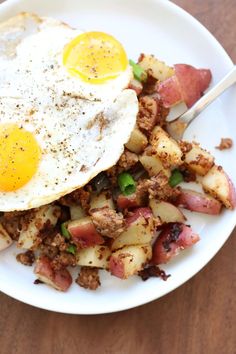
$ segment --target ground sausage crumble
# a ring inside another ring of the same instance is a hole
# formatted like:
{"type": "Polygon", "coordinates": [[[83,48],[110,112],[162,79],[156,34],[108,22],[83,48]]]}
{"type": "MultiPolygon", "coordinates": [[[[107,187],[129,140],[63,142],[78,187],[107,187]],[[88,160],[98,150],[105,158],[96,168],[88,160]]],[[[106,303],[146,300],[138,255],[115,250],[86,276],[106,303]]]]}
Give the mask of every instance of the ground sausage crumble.
{"type": "Polygon", "coordinates": [[[75,280],[78,285],[86,289],[95,290],[101,285],[99,277],[99,271],[97,268],[89,267],[84,267],[86,266],[82,267],[81,268],[77,278],[75,280]]]}

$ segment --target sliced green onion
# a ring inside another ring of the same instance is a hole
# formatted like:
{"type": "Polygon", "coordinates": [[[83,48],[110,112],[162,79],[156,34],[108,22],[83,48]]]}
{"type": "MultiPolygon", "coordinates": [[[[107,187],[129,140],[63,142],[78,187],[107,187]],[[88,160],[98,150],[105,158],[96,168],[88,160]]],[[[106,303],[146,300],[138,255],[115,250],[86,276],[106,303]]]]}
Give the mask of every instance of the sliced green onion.
{"type": "Polygon", "coordinates": [[[69,245],[67,249],[65,250],[68,252],[74,255],[75,255],[77,249],[75,245],[69,245]]]}
{"type": "Polygon", "coordinates": [[[145,70],[138,64],[137,64],[132,60],[130,58],[129,63],[132,66],[133,72],[135,79],[141,82],[145,82],[147,79],[147,74],[145,70]]]}
{"type": "Polygon", "coordinates": [[[61,224],[61,232],[64,237],[68,239],[72,238],[71,237],[71,236],[67,228],[67,222],[65,222],[61,224]]]}
{"type": "Polygon", "coordinates": [[[169,179],[169,185],[172,187],[174,187],[183,181],[183,176],[181,172],[177,169],[176,169],[174,170],[173,170],[170,178],[169,179]]]}
{"type": "Polygon", "coordinates": [[[136,189],[136,187],[135,182],[132,176],[127,172],[122,172],[124,173],[119,174],[117,180],[118,180],[118,184],[121,191],[124,195],[129,195],[134,193],[136,189]]]}

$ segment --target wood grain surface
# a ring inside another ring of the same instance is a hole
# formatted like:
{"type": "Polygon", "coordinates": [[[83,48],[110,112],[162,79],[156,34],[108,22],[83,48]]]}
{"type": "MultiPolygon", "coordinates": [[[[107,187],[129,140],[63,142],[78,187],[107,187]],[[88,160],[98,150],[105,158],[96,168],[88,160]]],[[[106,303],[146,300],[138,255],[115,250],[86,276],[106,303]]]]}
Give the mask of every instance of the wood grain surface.
{"type": "MultiPolygon", "coordinates": [[[[1,293],[0,298],[0,354],[89,354],[155,354],[236,354],[236,302],[235,298],[236,290],[236,264],[235,260],[236,246],[236,229],[223,248],[209,264],[196,276],[181,287],[164,297],[158,300],[138,308],[114,314],[94,316],[75,316],[52,313],[34,308],[14,300],[1,293]]],[[[236,0],[175,0],[174,2],[187,10],[202,22],[216,36],[236,63],[236,0]]]]}

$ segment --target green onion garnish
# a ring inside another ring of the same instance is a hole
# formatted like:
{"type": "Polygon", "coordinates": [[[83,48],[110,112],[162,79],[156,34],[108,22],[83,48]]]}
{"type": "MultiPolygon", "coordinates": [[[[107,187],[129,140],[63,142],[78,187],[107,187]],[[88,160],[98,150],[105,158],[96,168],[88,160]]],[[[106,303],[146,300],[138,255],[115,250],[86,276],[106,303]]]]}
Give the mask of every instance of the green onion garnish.
{"type": "Polygon", "coordinates": [[[137,64],[132,60],[130,58],[129,63],[132,66],[133,72],[135,79],[141,82],[145,82],[147,79],[147,74],[143,68],[138,64],[137,64]]]}
{"type": "Polygon", "coordinates": [[[118,180],[118,184],[122,193],[125,195],[129,195],[134,193],[136,189],[135,181],[134,180],[132,176],[127,172],[122,172],[124,173],[119,174],[117,180],[118,180]]]}
{"type": "Polygon", "coordinates": [[[74,255],[75,255],[77,249],[75,245],[69,245],[67,249],[65,250],[68,252],[74,255]]]}
{"type": "Polygon", "coordinates": [[[169,185],[172,187],[174,187],[183,181],[183,176],[181,172],[177,169],[176,169],[174,170],[173,170],[170,178],[169,179],[169,185]]]}
{"type": "Polygon", "coordinates": [[[67,229],[67,223],[65,222],[61,224],[61,232],[64,237],[68,239],[72,238],[71,237],[71,236],[68,230],[67,229]]]}

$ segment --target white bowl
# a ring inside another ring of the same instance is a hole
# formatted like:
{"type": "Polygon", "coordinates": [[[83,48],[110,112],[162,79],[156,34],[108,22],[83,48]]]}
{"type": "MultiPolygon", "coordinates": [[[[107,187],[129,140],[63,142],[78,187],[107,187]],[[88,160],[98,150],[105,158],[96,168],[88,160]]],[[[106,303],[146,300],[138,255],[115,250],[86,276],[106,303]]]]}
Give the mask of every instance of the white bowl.
{"type": "MultiPolygon", "coordinates": [[[[88,0],[84,1],[64,0],[57,1],[39,0],[10,0],[0,6],[0,20],[3,20],[21,11],[35,12],[41,15],[56,17],[76,27],[86,30],[102,30],[112,34],[122,42],[128,53],[129,57],[136,59],[140,52],[152,53],[168,63],[188,63],[198,67],[211,68],[213,75],[213,84],[220,80],[232,67],[232,62],[222,47],[210,33],[196,20],[184,11],[169,1],[156,0],[112,0],[88,0]]],[[[165,282],[159,279],[151,279],[145,282],[136,277],[123,281],[102,272],[101,280],[103,284],[95,293],[81,288],[74,284],[67,293],[61,293],[44,285],[33,285],[34,277],[32,268],[23,266],[15,261],[17,250],[13,247],[0,254],[0,290],[9,295],[26,303],[42,308],[60,312],[78,314],[95,314],[113,312],[134,307],[159,298],[181,285],[203,268],[206,264],[218,251],[227,239],[233,229],[236,219],[236,212],[226,211],[220,216],[216,217],[188,213],[190,223],[195,231],[201,234],[201,241],[190,250],[184,252],[164,268],[172,276],[165,282]]],[[[236,97],[236,88],[232,87],[199,116],[186,133],[186,138],[198,140],[201,144],[215,155],[217,163],[222,164],[236,184],[235,148],[222,152],[218,151],[214,147],[219,144],[221,137],[232,137],[236,142],[236,109],[235,105],[236,97]]]]}

